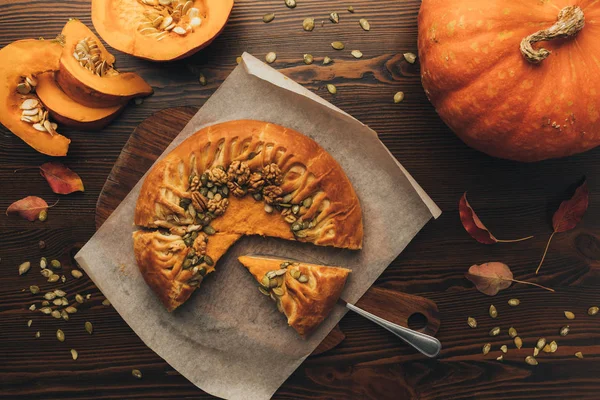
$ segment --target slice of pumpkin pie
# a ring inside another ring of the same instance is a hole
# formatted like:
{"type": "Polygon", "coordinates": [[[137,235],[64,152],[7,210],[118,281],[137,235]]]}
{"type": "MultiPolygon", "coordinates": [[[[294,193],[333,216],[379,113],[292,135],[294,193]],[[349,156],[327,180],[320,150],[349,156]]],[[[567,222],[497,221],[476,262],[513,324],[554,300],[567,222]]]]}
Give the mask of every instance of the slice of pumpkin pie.
{"type": "Polygon", "coordinates": [[[329,314],[342,293],[348,275],[351,271],[345,268],[312,264],[255,256],[243,256],[238,259],[249,271],[260,284],[259,291],[265,295],[270,296],[276,303],[279,311],[287,317],[288,324],[296,330],[301,336],[307,336],[318,327],[329,314]]]}

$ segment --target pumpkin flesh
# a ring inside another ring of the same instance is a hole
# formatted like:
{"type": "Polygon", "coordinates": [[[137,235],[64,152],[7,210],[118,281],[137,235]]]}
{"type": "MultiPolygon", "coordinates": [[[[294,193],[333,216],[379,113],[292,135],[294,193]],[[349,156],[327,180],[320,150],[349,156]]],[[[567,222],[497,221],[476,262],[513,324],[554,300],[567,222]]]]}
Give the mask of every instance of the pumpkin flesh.
{"type": "Polygon", "coordinates": [[[95,28],[101,37],[111,46],[126,53],[145,59],[159,61],[169,61],[184,58],[196,52],[209,45],[223,30],[233,7],[234,0],[193,0],[191,7],[199,9],[199,17],[202,21],[201,25],[184,35],[180,35],[172,31],[159,40],[154,37],[140,33],[139,26],[148,20],[144,13],[155,10],[160,10],[161,6],[152,6],[143,4],[137,0],[92,0],[92,20],[95,28]]]}
{"type": "Polygon", "coordinates": [[[588,150],[600,144],[600,82],[596,78],[600,65],[600,49],[597,38],[600,33],[600,3],[591,1],[571,1],[559,0],[551,2],[511,0],[454,0],[423,0],[419,17],[419,53],[423,85],[429,98],[444,121],[467,145],[496,157],[528,162],[571,155],[588,150]],[[585,27],[573,37],[540,42],[532,47],[551,50],[550,56],[538,64],[529,63],[520,51],[520,45],[523,39],[538,31],[547,29],[557,23],[557,15],[561,9],[573,5],[581,7],[585,16],[585,27]]]}
{"type": "Polygon", "coordinates": [[[153,93],[152,88],[137,74],[129,72],[100,76],[81,66],[79,61],[74,56],[77,44],[83,39],[90,38],[97,44],[100,51],[101,58],[111,65],[114,63],[115,59],[91,30],[78,20],[73,19],[66,24],[62,31],[66,42],[60,59],[59,66],[56,76],[56,81],[64,92],[75,101],[89,107],[110,107],[122,105],[134,97],[147,96],[153,93]]]}
{"type": "Polygon", "coordinates": [[[25,76],[36,76],[46,71],[52,71],[58,69],[58,62],[62,49],[61,45],[55,41],[28,39],[11,43],[0,50],[0,98],[3,103],[0,107],[0,123],[34,149],[41,153],[52,156],[66,156],[71,140],[59,134],[52,135],[47,132],[41,132],[33,128],[31,124],[20,120],[22,111],[20,107],[24,100],[30,98],[37,98],[34,92],[25,95],[19,94],[16,90],[17,85],[22,82],[25,76]]]}

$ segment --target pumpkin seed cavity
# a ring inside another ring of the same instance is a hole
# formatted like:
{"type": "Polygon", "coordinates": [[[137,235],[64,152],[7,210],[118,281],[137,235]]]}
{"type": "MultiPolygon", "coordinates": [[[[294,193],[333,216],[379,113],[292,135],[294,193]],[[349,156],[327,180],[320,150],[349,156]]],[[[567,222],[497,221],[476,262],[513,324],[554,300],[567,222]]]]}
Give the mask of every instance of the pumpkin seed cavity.
{"type": "Polygon", "coordinates": [[[112,64],[105,60],[102,56],[101,50],[96,40],[90,37],[83,38],[75,46],[73,57],[79,62],[80,66],[88,70],[93,74],[101,77],[118,75],[118,71],[114,69],[112,64]]]}
{"type": "Polygon", "coordinates": [[[34,129],[40,132],[45,132],[52,135],[57,134],[56,130],[59,126],[55,123],[50,121],[48,117],[48,112],[37,97],[30,97],[35,95],[35,88],[38,83],[37,79],[33,76],[26,76],[22,78],[21,82],[17,84],[16,89],[17,93],[24,96],[30,96],[24,98],[20,105],[21,113],[21,121],[31,124],[34,129]]]}
{"type": "MultiPolygon", "coordinates": [[[[183,37],[193,32],[202,25],[202,19],[198,8],[193,7],[194,2],[190,0],[138,0],[139,3],[153,7],[143,12],[143,18],[139,23],[137,29],[140,34],[154,39],[158,41],[162,40],[171,33],[171,37],[183,37]]],[[[271,22],[274,18],[275,14],[268,14],[263,17],[263,22],[271,22]]]]}

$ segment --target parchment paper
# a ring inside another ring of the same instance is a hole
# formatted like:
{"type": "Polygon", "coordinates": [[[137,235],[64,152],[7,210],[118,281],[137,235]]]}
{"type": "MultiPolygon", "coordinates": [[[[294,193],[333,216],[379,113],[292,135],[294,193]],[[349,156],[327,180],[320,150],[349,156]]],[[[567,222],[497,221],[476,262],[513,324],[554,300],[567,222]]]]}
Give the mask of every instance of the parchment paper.
{"type": "Polygon", "coordinates": [[[437,218],[442,212],[390,154],[373,131],[337,108],[250,55],[244,53],[243,61],[199,111],[163,154],[167,153],[183,140],[204,126],[235,119],[254,119],[272,122],[294,129],[316,140],[339,162],[352,182],[361,202],[365,227],[363,251],[352,251],[320,247],[270,238],[247,237],[236,243],[218,263],[216,272],[208,276],[188,302],[172,313],[168,313],[143,280],[136,265],[132,248],[133,214],[141,183],[137,185],[75,258],[123,318],[147,345],[190,381],[205,391],[219,397],[234,399],[268,399],[327,335],[345,313],[345,307],[337,306],[320,328],[307,339],[302,339],[287,324],[270,299],[259,292],[255,280],[236,260],[242,254],[267,254],[348,267],[352,269],[342,298],[355,303],[433,215],[437,218]]]}

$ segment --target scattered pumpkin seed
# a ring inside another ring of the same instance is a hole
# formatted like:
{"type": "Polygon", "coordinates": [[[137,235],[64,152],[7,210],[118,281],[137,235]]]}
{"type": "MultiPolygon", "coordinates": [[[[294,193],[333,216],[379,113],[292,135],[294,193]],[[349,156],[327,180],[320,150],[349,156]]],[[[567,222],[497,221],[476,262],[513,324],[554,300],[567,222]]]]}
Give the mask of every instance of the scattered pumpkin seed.
{"type": "Polygon", "coordinates": [[[404,92],[400,92],[402,91],[395,93],[393,100],[394,98],[394,103],[396,104],[400,103],[404,100],[405,96],[404,92]]]}
{"type": "Polygon", "coordinates": [[[274,20],[275,16],[275,13],[270,13],[263,16],[263,22],[268,23],[274,20]]]}
{"type": "Polygon", "coordinates": [[[501,361],[503,360],[503,355],[500,355],[500,356],[496,358],[496,360],[501,361]]]}
{"type": "Polygon", "coordinates": [[[111,304],[111,303],[108,299],[104,299],[102,302],[102,305],[106,306],[110,306],[111,304]]]}
{"type": "Polygon", "coordinates": [[[403,54],[404,58],[408,63],[413,64],[417,61],[416,60],[417,56],[413,53],[409,52],[410,53],[405,53],[403,54]]]}
{"type": "Polygon", "coordinates": [[[521,349],[523,344],[522,339],[518,336],[517,335],[514,339],[514,343],[517,348],[517,349],[521,349]]]}
{"type": "Polygon", "coordinates": [[[66,321],[70,320],[69,319],[69,314],[64,310],[62,310],[60,315],[61,315],[62,318],[66,321]]]}
{"type": "Polygon", "coordinates": [[[51,270],[47,269],[42,269],[40,273],[41,273],[41,275],[47,278],[51,276],[54,273],[51,270]]]}
{"type": "Polygon", "coordinates": [[[541,350],[537,347],[536,346],[533,350],[533,356],[536,357],[537,357],[540,351],[541,350]]]}
{"type": "Polygon", "coordinates": [[[499,315],[498,314],[496,307],[494,305],[490,305],[489,310],[489,314],[491,318],[495,318],[499,315]]]}
{"type": "Polygon", "coordinates": [[[335,85],[331,84],[327,84],[327,90],[328,90],[330,94],[335,95],[337,93],[337,89],[335,85]]]}
{"type": "Polygon", "coordinates": [[[54,290],[54,294],[58,297],[64,297],[68,294],[64,291],[59,289],[55,289],[57,290],[54,290]]]}
{"type": "Polygon", "coordinates": [[[241,58],[243,57],[240,56],[236,57],[236,63],[239,64],[241,63],[243,59],[241,58]]]}
{"type": "Polygon", "coordinates": [[[312,31],[314,28],[314,18],[307,18],[303,20],[303,29],[306,31],[312,31]]]}
{"type": "Polygon", "coordinates": [[[41,336],[41,334],[38,330],[35,335],[35,338],[40,338],[41,336]]]}
{"type": "Polygon", "coordinates": [[[551,348],[550,344],[546,344],[542,350],[543,352],[547,353],[551,353],[551,348]]]}
{"type": "Polygon", "coordinates": [[[483,346],[482,351],[483,355],[487,355],[491,349],[491,344],[489,343],[487,343],[483,346]]]}
{"type": "Polygon", "coordinates": [[[41,269],[45,269],[47,266],[47,261],[46,257],[41,257],[40,262],[40,267],[41,269]]]}
{"type": "Polygon", "coordinates": [[[72,271],[71,269],[71,274],[74,278],[78,279],[82,277],[83,275],[83,273],[79,270],[73,269],[72,271]]]}
{"type": "Polygon", "coordinates": [[[72,306],[69,306],[65,308],[65,311],[69,314],[73,314],[77,312],[77,308],[72,306]]]}
{"type": "Polygon", "coordinates": [[[363,53],[361,51],[357,50],[353,50],[351,53],[351,54],[354,58],[359,59],[363,57],[363,53]]]}
{"type": "Polygon", "coordinates": [[[199,82],[202,86],[206,86],[207,84],[207,80],[204,74],[200,73],[199,78],[199,82]]]}
{"type": "Polygon", "coordinates": [[[489,332],[489,336],[498,336],[501,330],[500,327],[493,327],[489,332]]]}
{"type": "Polygon", "coordinates": [[[40,309],[40,313],[41,311],[42,313],[47,315],[51,314],[52,310],[50,307],[44,307],[40,309]]]}
{"type": "Polygon", "coordinates": [[[468,317],[468,324],[471,328],[475,328],[477,327],[477,323],[476,319],[472,317],[468,317]]]}
{"type": "Polygon", "coordinates": [[[558,345],[556,341],[553,341],[549,344],[550,348],[550,352],[553,353],[557,351],[558,347],[558,345]]]}
{"type": "Polygon", "coordinates": [[[66,282],[66,278],[65,275],[61,275],[60,278],[61,282],[64,283],[66,282]]]}
{"type": "Polygon", "coordinates": [[[505,345],[502,345],[500,348],[500,349],[503,353],[507,353],[508,349],[509,348],[505,345]]]}
{"type": "Polygon", "coordinates": [[[296,5],[296,0],[285,0],[285,5],[289,8],[295,8],[297,4],[296,5]]]}
{"type": "Polygon", "coordinates": [[[339,16],[337,12],[333,12],[329,14],[329,19],[330,19],[332,23],[339,23],[339,16]]]}
{"type": "Polygon", "coordinates": [[[72,357],[73,360],[77,360],[78,356],[78,352],[74,349],[72,349],[70,350],[72,357]]]}
{"type": "Polygon", "coordinates": [[[336,41],[331,43],[332,48],[336,49],[337,50],[342,50],[346,47],[345,46],[342,42],[338,41],[336,41]]]}
{"type": "Polygon", "coordinates": [[[518,334],[515,328],[514,327],[510,327],[508,332],[510,337],[513,338],[515,338],[518,334]]]}
{"type": "Polygon", "coordinates": [[[56,294],[53,292],[46,292],[43,297],[47,300],[54,300],[56,298],[56,294]]]}
{"type": "Polygon", "coordinates": [[[32,320],[28,320],[27,325],[29,327],[31,327],[33,321],[32,320]]]}
{"type": "Polygon", "coordinates": [[[29,287],[30,291],[33,294],[35,294],[39,293],[40,290],[38,286],[34,285],[33,285],[29,287]]]}
{"type": "Polygon", "coordinates": [[[570,329],[569,325],[565,325],[567,326],[563,326],[560,330],[560,336],[564,336],[563,337],[568,335],[570,331],[570,329]]]}
{"type": "Polygon", "coordinates": [[[60,278],[60,276],[56,274],[51,274],[48,279],[48,282],[52,283],[57,282],[60,278]]]}
{"type": "Polygon", "coordinates": [[[56,333],[56,335],[57,339],[61,342],[64,342],[65,338],[65,336],[64,332],[60,329],[58,329],[56,333]]]}
{"type": "Polygon", "coordinates": [[[327,65],[331,63],[332,61],[331,57],[325,56],[323,60],[323,65],[327,65]]]}
{"type": "Polygon", "coordinates": [[[57,298],[53,300],[53,304],[57,306],[63,305],[62,304],[62,300],[61,298],[57,298]]]}
{"type": "MultiPolygon", "coordinates": [[[[41,210],[38,216],[38,220],[42,222],[46,221],[47,219],[47,210],[41,210]]],[[[46,125],[46,123],[50,124],[50,122],[46,120],[45,123],[46,125]]],[[[46,130],[50,132],[47,127],[46,130]]],[[[45,125],[44,125],[45,127],[47,126],[45,125]]]]}
{"type": "Polygon", "coordinates": [[[55,260],[51,260],[50,264],[52,268],[58,269],[61,268],[61,264],[59,260],[53,259],[55,260]]]}
{"type": "Polygon", "coordinates": [[[367,19],[363,18],[359,20],[359,23],[363,30],[368,31],[370,30],[370,24],[367,19]]]}
{"type": "Polygon", "coordinates": [[[308,282],[309,279],[307,275],[301,275],[298,279],[298,280],[300,283],[304,283],[308,282]]]}
{"type": "Polygon", "coordinates": [[[583,353],[581,352],[576,352],[575,355],[577,358],[582,359],[584,358],[583,353]]]}
{"type": "Polygon", "coordinates": [[[540,350],[544,347],[546,343],[546,339],[542,337],[543,338],[539,338],[536,344],[536,348],[539,350],[540,350]]]}
{"type": "Polygon", "coordinates": [[[84,325],[86,332],[91,335],[93,332],[93,326],[91,322],[87,321],[86,321],[84,325]]]}
{"type": "Polygon", "coordinates": [[[28,272],[31,266],[31,262],[27,261],[19,265],[18,269],[19,275],[22,275],[28,272]]]}
{"type": "Polygon", "coordinates": [[[572,312],[568,311],[564,311],[564,314],[567,319],[571,320],[575,319],[575,314],[572,312]]]}
{"type": "Polygon", "coordinates": [[[284,290],[280,287],[276,287],[272,289],[272,292],[278,296],[283,296],[285,294],[284,290]]]}
{"type": "Polygon", "coordinates": [[[353,6],[349,6],[347,10],[351,13],[355,13],[353,12],[355,11],[353,6]]]}
{"type": "Polygon", "coordinates": [[[515,298],[516,299],[512,299],[508,300],[508,303],[509,305],[515,307],[513,306],[518,306],[520,304],[520,300],[515,298]]]}
{"type": "Polygon", "coordinates": [[[304,54],[303,56],[303,60],[305,64],[309,65],[313,63],[313,56],[310,54],[304,54]]]}
{"type": "Polygon", "coordinates": [[[56,310],[53,310],[51,313],[51,314],[54,318],[58,319],[62,316],[61,315],[60,311],[56,310]]]}
{"type": "Polygon", "coordinates": [[[596,306],[595,306],[588,308],[588,315],[592,316],[597,315],[600,309],[596,306]]]}
{"type": "Polygon", "coordinates": [[[133,369],[131,373],[132,373],[132,374],[135,378],[140,379],[142,378],[142,374],[140,370],[136,369],[133,369]]]}
{"type": "Polygon", "coordinates": [[[270,295],[269,291],[262,286],[259,286],[258,288],[259,290],[263,295],[270,296],[270,295]]]}
{"type": "Polygon", "coordinates": [[[87,294],[85,297],[86,300],[89,300],[91,298],[91,294],[87,294]]]}
{"type": "Polygon", "coordinates": [[[34,311],[36,310],[36,306],[35,304],[31,304],[31,306],[29,308],[30,311],[34,311]]]}
{"type": "Polygon", "coordinates": [[[530,365],[533,366],[539,365],[538,364],[537,360],[533,357],[532,356],[528,356],[525,358],[525,362],[530,365]]]}
{"type": "Polygon", "coordinates": [[[215,228],[209,225],[208,225],[203,228],[204,233],[206,233],[208,235],[214,235],[216,232],[215,228]]]}

